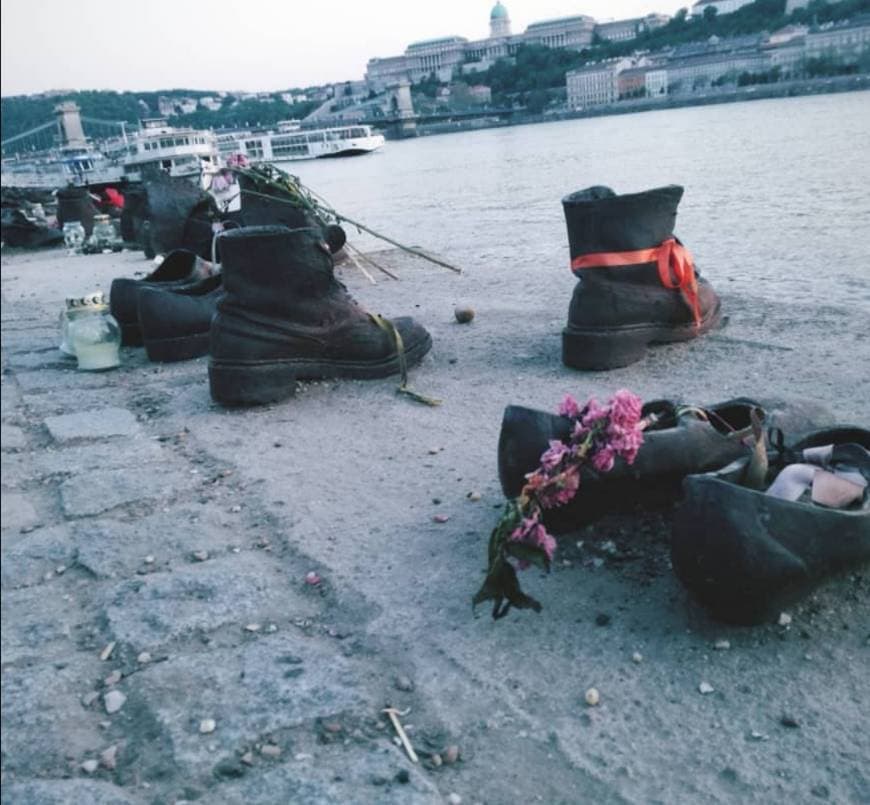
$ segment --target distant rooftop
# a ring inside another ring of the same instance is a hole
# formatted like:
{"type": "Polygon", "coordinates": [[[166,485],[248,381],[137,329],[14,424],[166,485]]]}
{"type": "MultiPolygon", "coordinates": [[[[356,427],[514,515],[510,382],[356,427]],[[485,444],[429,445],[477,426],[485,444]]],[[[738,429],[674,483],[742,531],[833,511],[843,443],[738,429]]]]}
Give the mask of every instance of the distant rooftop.
{"type": "Polygon", "coordinates": [[[587,22],[594,19],[586,15],[576,15],[567,17],[555,18],[531,23],[526,30],[531,31],[541,27],[546,27],[555,24],[579,21],[587,22]]]}
{"type": "Polygon", "coordinates": [[[467,38],[456,36],[450,36],[448,37],[444,37],[426,40],[423,40],[412,43],[407,47],[407,51],[439,45],[467,43],[467,38]]]}

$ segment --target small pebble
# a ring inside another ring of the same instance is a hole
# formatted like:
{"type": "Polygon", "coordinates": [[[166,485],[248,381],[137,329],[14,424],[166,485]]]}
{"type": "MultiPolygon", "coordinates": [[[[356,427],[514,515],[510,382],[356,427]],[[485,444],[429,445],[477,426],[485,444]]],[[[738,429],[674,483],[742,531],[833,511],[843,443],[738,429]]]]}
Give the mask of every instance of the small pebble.
{"type": "Polygon", "coordinates": [[[643,655],[639,652],[634,652],[632,656],[632,662],[640,664],[643,660],[643,655]]]}
{"type": "Polygon", "coordinates": [[[81,767],[84,772],[88,774],[92,774],[96,772],[99,766],[98,760],[93,759],[89,759],[82,762],[81,767]]]}
{"type": "Polygon", "coordinates": [[[437,447],[433,447],[428,450],[429,455],[435,455],[439,453],[441,449],[437,447]]]}
{"type": "Polygon", "coordinates": [[[394,684],[396,689],[402,691],[409,692],[414,690],[414,686],[413,682],[408,676],[400,675],[395,680],[394,684]]]}
{"type": "Polygon", "coordinates": [[[216,720],[208,718],[208,719],[202,719],[199,725],[199,730],[200,734],[209,734],[214,732],[216,728],[216,720]]]}
{"type": "Polygon", "coordinates": [[[716,641],[714,645],[714,649],[720,651],[729,650],[731,646],[729,641],[724,639],[716,641]]]}
{"type": "Polygon", "coordinates": [[[313,759],[313,755],[306,753],[298,753],[294,755],[294,760],[299,762],[313,759]]]}
{"type": "Polygon", "coordinates": [[[279,757],[282,751],[281,747],[275,744],[268,743],[263,745],[260,749],[261,754],[266,757],[275,758],[279,757]]]}
{"type": "Polygon", "coordinates": [[[137,657],[137,663],[144,665],[150,663],[152,659],[152,657],[150,653],[146,651],[142,651],[137,657]]]}
{"type": "Polygon", "coordinates": [[[249,623],[243,628],[249,632],[257,632],[261,630],[261,625],[257,623],[249,623]]]}
{"type": "Polygon", "coordinates": [[[117,757],[118,745],[112,745],[102,752],[100,756],[100,762],[103,767],[109,770],[115,770],[117,763],[117,757]]]}
{"type": "Polygon", "coordinates": [[[799,722],[792,715],[788,714],[783,714],[780,719],[780,724],[785,727],[790,728],[799,728],[800,726],[799,722]]]}
{"type": "Polygon", "coordinates": [[[230,508],[230,512],[233,513],[238,513],[242,510],[240,505],[235,505],[230,508]]]}
{"type": "Polygon", "coordinates": [[[104,706],[107,714],[113,714],[119,711],[123,706],[126,700],[125,694],[116,689],[108,691],[104,696],[104,706]]]}
{"type": "Polygon", "coordinates": [[[443,762],[441,757],[439,753],[435,753],[430,756],[430,761],[432,765],[436,768],[441,767],[443,762]]]}
{"type": "Polygon", "coordinates": [[[778,626],[789,626],[792,622],[792,618],[790,614],[783,612],[779,615],[778,622],[778,626]]]}
{"type": "Polygon", "coordinates": [[[475,311],[471,306],[461,305],[454,308],[454,314],[456,321],[461,324],[466,324],[471,322],[475,316],[475,311]]]}
{"type": "Polygon", "coordinates": [[[597,706],[600,701],[600,694],[596,688],[592,687],[587,690],[585,694],[585,700],[587,704],[592,707],[597,706]]]}
{"type": "Polygon", "coordinates": [[[117,684],[121,681],[122,677],[122,672],[116,669],[109,674],[104,680],[104,685],[107,687],[111,687],[117,684]]]}
{"type": "Polygon", "coordinates": [[[752,730],[750,733],[750,737],[752,740],[761,741],[768,740],[768,736],[756,730],[752,730]]]}
{"type": "Polygon", "coordinates": [[[449,516],[444,514],[437,514],[432,517],[434,522],[439,523],[445,523],[449,521],[449,516]]]}
{"type": "Polygon", "coordinates": [[[99,656],[101,661],[107,661],[110,657],[115,647],[116,643],[112,641],[104,647],[99,656]]]}
{"type": "Polygon", "coordinates": [[[476,491],[472,491],[467,494],[467,497],[470,501],[475,502],[479,501],[482,497],[480,493],[476,491]]]}
{"type": "Polygon", "coordinates": [[[55,568],[55,572],[57,575],[61,575],[65,572],[66,568],[64,565],[59,565],[59,566],[55,568]]]}
{"type": "Polygon", "coordinates": [[[306,574],[305,579],[305,583],[312,586],[317,585],[321,583],[321,578],[316,572],[311,571],[306,574]]]}
{"type": "Polygon", "coordinates": [[[254,765],[254,757],[252,751],[247,751],[242,755],[240,759],[243,764],[250,766],[254,765]]]}
{"type": "Polygon", "coordinates": [[[448,805],[461,805],[462,799],[460,795],[454,792],[453,792],[448,795],[447,800],[448,805]]]}
{"type": "Polygon", "coordinates": [[[204,550],[198,550],[194,551],[192,555],[194,559],[201,562],[207,560],[209,556],[208,552],[204,550]]]}
{"type": "Polygon", "coordinates": [[[443,759],[446,764],[451,765],[457,762],[460,757],[460,748],[456,745],[450,745],[443,751],[443,759]]]}
{"type": "Polygon", "coordinates": [[[100,694],[98,691],[92,691],[85,694],[82,698],[82,702],[85,707],[89,707],[99,698],[100,694]]]}
{"type": "Polygon", "coordinates": [[[709,694],[714,692],[714,687],[709,683],[703,680],[699,685],[699,692],[704,695],[709,694]]]}
{"type": "Polygon", "coordinates": [[[156,558],[152,555],[148,555],[144,557],[144,563],[149,565],[154,563],[156,558]]]}

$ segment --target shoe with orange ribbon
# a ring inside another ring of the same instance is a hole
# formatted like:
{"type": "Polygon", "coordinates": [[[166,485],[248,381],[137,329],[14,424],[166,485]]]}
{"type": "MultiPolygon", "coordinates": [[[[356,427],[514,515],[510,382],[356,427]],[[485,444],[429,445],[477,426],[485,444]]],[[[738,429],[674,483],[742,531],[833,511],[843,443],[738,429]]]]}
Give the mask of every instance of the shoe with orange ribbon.
{"type": "Polygon", "coordinates": [[[649,344],[689,340],[709,331],[721,321],[720,301],[708,282],[699,276],[689,252],[673,234],[677,210],[684,188],[672,185],[635,194],[617,195],[609,187],[595,186],[571,194],[562,200],[567,222],[572,270],[578,279],[569,309],[568,323],[563,332],[563,363],[569,367],[588,370],[613,369],[641,360],[649,344]]]}

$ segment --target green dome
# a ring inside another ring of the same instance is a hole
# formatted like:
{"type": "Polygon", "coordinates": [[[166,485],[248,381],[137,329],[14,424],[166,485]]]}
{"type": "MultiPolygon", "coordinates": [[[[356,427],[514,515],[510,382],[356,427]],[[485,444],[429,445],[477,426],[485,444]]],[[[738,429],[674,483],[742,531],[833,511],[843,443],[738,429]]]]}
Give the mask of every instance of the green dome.
{"type": "Polygon", "coordinates": [[[497,2],[491,11],[490,20],[500,19],[504,19],[508,18],[508,13],[506,8],[501,2],[497,2]]]}

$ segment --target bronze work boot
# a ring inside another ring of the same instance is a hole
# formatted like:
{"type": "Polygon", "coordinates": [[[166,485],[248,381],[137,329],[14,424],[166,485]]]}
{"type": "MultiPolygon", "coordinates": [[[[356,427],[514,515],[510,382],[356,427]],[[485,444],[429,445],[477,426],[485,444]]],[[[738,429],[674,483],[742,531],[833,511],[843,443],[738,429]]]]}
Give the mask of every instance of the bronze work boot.
{"type": "Polygon", "coordinates": [[[403,373],[406,366],[417,364],[432,346],[428,332],[411,318],[399,318],[391,322],[361,309],[334,275],[332,257],[319,229],[291,229],[281,226],[257,226],[232,230],[220,238],[225,295],[220,302],[211,330],[209,377],[213,399],[226,405],[264,404],[294,394],[296,379],[348,378],[369,379],[403,373]]]}
{"type": "Polygon", "coordinates": [[[588,370],[612,369],[628,365],[642,358],[649,344],[693,339],[715,327],[721,318],[719,299],[711,287],[696,271],[690,254],[673,234],[677,209],[684,188],[672,185],[640,193],[618,196],[609,187],[592,187],[569,195],[562,200],[567,223],[572,270],[578,278],[569,309],[568,323],[563,332],[563,363],[569,367],[588,370]]]}

